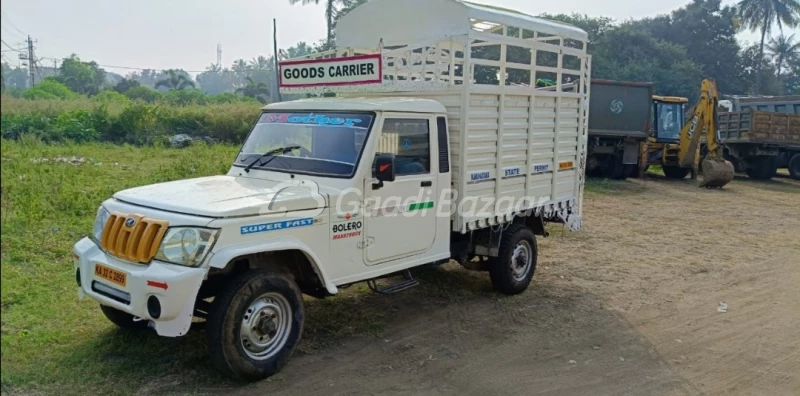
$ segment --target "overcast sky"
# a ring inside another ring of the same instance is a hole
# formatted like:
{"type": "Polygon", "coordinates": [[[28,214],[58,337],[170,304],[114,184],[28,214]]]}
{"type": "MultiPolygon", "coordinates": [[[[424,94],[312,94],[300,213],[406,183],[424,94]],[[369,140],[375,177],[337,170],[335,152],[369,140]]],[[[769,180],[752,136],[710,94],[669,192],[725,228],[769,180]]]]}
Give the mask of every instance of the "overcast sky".
{"type": "MultiPolygon", "coordinates": [[[[159,69],[180,68],[192,71],[202,70],[216,60],[216,45],[221,43],[223,51],[223,64],[228,65],[237,58],[251,59],[258,54],[272,54],[272,18],[278,18],[278,45],[285,48],[303,40],[312,44],[325,36],[324,10],[322,6],[290,6],[288,0],[145,0],[130,1],[109,0],[2,0],[1,40],[16,48],[22,47],[25,33],[37,40],[37,57],[62,58],[76,52],[83,60],[94,60],[103,65],[159,69]]],[[[534,1],[526,0],[476,0],[480,2],[518,10],[529,14],[578,12],[596,16],[606,16],[621,20],[663,14],[686,4],[692,0],[647,1],[643,0],[613,0],[609,1],[587,0],[534,1]]],[[[3,45],[3,58],[17,64],[16,54],[3,45]]],[[[111,71],[126,75],[130,70],[105,66],[111,71]]],[[[752,34],[743,34],[742,38],[751,41],[757,38],[752,34]]],[[[735,0],[723,0],[723,4],[732,4],[735,0]]],[[[52,64],[52,60],[44,59],[46,65],[52,64]]]]}

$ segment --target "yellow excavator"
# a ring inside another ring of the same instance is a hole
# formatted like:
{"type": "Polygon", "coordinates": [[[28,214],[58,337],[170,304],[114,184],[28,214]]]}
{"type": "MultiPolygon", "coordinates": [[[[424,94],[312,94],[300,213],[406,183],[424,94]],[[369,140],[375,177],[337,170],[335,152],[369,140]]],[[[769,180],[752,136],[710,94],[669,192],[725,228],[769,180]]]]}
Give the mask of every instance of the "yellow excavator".
{"type": "Polygon", "coordinates": [[[688,102],[687,98],[653,96],[653,134],[643,146],[639,163],[643,165],[640,170],[643,174],[646,165],[661,165],[667,178],[682,179],[691,173],[693,180],[696,176],[700,158],[701,137],[705,136],[707,154],[701,165],[703,176],[699,186],[709,188],[721,188],[734,179],[734,166],[723,158],[724,148],[719,139],[717,118],[718,94],[715,82],[711,79],[702,80],[699,102],[694,108],[688,122],[684,122],[685,107],[688,102]]]}

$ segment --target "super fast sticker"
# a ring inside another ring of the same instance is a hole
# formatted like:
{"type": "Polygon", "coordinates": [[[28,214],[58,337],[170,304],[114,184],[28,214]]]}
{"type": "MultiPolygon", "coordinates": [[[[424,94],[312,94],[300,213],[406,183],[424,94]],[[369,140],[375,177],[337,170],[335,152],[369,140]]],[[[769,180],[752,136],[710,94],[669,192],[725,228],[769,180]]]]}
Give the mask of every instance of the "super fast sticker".
{"type": "Polygon", "coordinates": [[[307,226],[314,224],[313,218],[303,218],[301,219],[297,219],[274,222],[265,223],[242,226],[240,230],[241,235],[272,231],[307,226]]]}

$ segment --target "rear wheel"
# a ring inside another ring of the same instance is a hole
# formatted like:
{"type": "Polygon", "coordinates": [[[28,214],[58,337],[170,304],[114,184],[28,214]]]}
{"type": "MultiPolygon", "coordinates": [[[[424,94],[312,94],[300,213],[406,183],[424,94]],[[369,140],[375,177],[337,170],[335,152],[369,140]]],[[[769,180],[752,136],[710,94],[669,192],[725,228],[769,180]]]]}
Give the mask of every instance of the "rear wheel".
{"type": "Polygon", "coordinates": [[[672,179],[683,179],[691,172],[691,168],[683,168],[676,166],[663,166],[663,170],[666,177],[672,179]]]}
{"type": "Polygon", "coordinates": [[[800,153],[793,156],[790,160],[788,166],[791,177],[796,180],[800,180],[800,153]]]}
{"type": "Polygon", "coordinates": [[[608,172],[607,177],[614,180],[623,180],[627,177],[628,171],[625,164],[623,164],[622,159],[616,156],[609,156],[608,172]]]}
{"type": "Polygon", "coordinates": [[[216,296],[212,303],[207,323],[207,341],[211,358],[219,369],[230,376],[247,380],[259,380],[270,376],[278,372],[288,360],[301,337],[304,319],[304,310],[300,291],[295,283],[285,274],[262,270],[245,272],[231,280],[220,295],[216,296]]]}
{"type": "Polygon", "coordinates": [[[769,156],[760,156],[749,160],[746,172],[749,177],[756,180],[768,180],[775,176],[777,172],[777,163],[776,158],[769,156]]]}
{"type": "Polygon", "coordinates": [[[520,224],[511,224],[503,234],[498,257],[492,258],[489,267],[490,276],[493,287],[499,292],[510,295],[521,293],[529,286],[536,269],[538,252],[535,236],[529,228],[520,224]]]}
{"type": "Polygon", "coordinates": [[[101,310],[106,318],[120,328],[127,330],[142,330],[148,328],[148,321],[142,320],[135,321],[133,315],[127,313],[111,307],[110,306],[100,305],[101,310]]]}

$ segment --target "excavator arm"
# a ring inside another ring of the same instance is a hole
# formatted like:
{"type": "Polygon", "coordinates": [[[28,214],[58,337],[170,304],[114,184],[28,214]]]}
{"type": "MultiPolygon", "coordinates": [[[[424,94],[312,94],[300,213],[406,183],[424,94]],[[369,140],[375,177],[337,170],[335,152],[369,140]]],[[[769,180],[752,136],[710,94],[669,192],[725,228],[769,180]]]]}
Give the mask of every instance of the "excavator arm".
{"type": "Polygon", "coordinates": [[[679,166],[685,168],[692,167],[699,152],[700,139],[704,130],[705,132],[708,155],[702,162],[703,176],[701,187],[720,188],[730,182],[734,176],[733,165],[724,159],[723,147],[719,139],[717,116],[717,108],[719,99],[715,81],[711,79],[704,79],[701,84],[700,98],[689,121],[685,124],[680,133],[679,166]]]}

